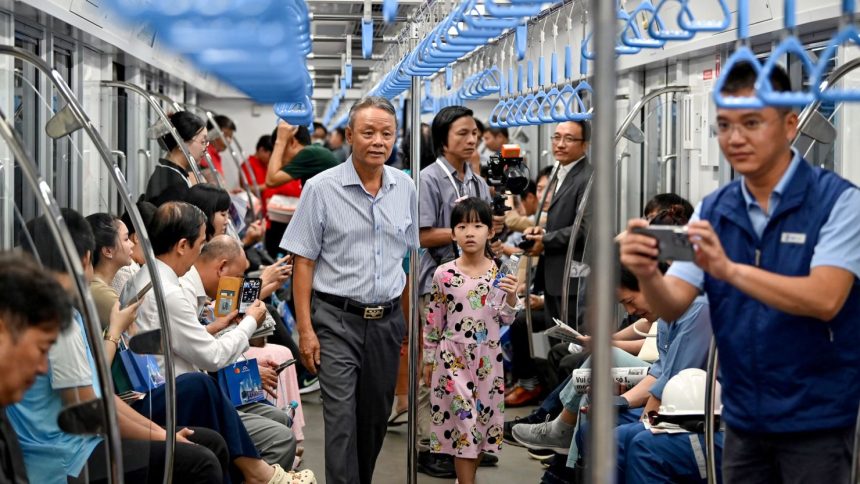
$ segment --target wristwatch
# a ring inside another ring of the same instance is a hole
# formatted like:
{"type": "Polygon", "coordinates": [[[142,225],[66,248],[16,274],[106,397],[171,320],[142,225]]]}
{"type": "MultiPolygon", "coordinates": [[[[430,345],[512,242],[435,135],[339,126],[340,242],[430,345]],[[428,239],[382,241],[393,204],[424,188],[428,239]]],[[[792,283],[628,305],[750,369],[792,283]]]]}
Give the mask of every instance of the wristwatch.
{"type": "Polygon", "coordinates": [[[118,346],[119,346],[120,342],[120,338],[118,337],[111,337],[107,329],[106,328],[103,332],[103,340],[112,342],[118,346]]]}

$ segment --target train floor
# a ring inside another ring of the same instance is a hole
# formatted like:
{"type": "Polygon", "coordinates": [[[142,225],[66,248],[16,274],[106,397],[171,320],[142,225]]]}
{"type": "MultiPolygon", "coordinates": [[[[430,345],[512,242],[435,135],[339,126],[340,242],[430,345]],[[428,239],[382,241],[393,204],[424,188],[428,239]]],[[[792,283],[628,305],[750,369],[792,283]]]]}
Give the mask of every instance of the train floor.
{"type": "MultiPolygon", "coordinates": [[[[483,467],[478,470],[477,484],[537,483],[540,479],[543,469],[538,461],[529,458],[524,448],[506,444],[499,455],[500,459],[498,467],[483,467]]],[[[305,449],[301,469],[313,469],[317,476],[318,484],[325,484],[324,434],[322,412],[322,404],[318,392],[303,395],[303,407],[306,424],[304,430],[305,440],[303,444],[305,449]]],[[[407,426],[403,426],[388,432],[376,466],[374,484],[405,484],[407,463],[407,426]]],[[[454,483],[454,479],[437,479],[418,473],[418,484],[454,483]]],[[[506,419],[528,414],[534,407],[506,409],[506,419]]]]}

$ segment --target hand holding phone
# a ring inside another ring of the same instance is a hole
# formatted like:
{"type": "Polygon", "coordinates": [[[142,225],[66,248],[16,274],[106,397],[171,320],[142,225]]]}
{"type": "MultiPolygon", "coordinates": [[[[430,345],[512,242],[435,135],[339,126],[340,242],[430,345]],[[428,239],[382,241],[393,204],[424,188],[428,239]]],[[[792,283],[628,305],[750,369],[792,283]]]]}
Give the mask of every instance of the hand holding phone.
{"type": "Polygon", "coordinates": [[[124,310],[131,305],[139,301],[142,301],[147,292],[152,289],[152,283],[151,281],[145,285],[135,296],[122,304],[121,305],[120,310],[124,310]]]}
{"type": "Polygon", "coordinates": [[[687,233],[687,228],[682,226],[664,225],[651,225],[647,227],[635,227],[631,230],[635,233],[646,235],[657,239],[659,252],[658,257],[658,261],[693,261],[695,258],[695,251],[687,233]]]}
{"type": "Polygon", "coordinates": [[[245,314],[250,306],[258,299],[262,288],[262,280],[259,278],[245,278],[242,284],[240,295],[238,311],[240,316],[245,314]]]}

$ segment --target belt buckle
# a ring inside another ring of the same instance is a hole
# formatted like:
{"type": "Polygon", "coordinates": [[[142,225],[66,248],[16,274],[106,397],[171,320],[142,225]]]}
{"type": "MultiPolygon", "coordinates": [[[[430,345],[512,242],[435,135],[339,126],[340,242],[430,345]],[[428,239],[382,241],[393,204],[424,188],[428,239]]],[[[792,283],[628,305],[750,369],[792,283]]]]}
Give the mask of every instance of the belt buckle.
{"type": "Polygon", "coordinates": [[[372,320],[381,319],[384,313],[384,308],[381,306],[377,306],[375,307],[365,307],[363,315],[364,319],[372,320]]]}

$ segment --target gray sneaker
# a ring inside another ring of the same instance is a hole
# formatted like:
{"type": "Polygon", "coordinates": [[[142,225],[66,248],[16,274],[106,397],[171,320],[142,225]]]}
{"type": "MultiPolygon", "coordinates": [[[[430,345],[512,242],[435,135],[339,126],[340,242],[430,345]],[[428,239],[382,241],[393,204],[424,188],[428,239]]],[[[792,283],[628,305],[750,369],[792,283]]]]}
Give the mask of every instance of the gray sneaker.
{"type": "Polygon", "coordinates": [[[548,416],[545,422],[537,424],[518,424],[513,426],[512,433],[515,440],[524,446],[531,449],[548,449],[560,454],[567,455],[574,435],[574,426],[569,430],[564,432],[556,430],[552,420],[548,416]]]}

